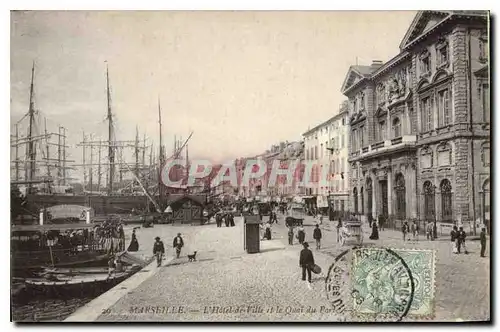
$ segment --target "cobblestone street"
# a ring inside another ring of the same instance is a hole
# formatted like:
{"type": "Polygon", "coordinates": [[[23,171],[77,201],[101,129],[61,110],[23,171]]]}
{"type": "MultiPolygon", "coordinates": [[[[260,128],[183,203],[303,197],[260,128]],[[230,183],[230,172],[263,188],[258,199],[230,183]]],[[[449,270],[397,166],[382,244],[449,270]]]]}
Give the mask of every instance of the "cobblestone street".
{"type": "MultiPolygon", "coordinates": [[[[185,251],[179,260],[174,259],[171,263],[111,307],[109,313],[99,317],[98,321],[133,320],[155,321],[160,320],[177,321],[208,320],[213,321],[242,320],[336,320],[329,312],[320,312],[321,306],[329,308],[324,289],[324,277],[313,278],[312,291],[300,278],[301,271],[298,266],[298,247],[291,249],[286,248],[281,239],[261,242],[261,253],[249,255],[243,251],[243,227],[241,218],[235,218],[236,227],[228,228],[217,228],[214,224],[200,227],[155,226],[155,234],[165,238],[179,231],[183,233],[186,245],[185,251]],[[176,307],[182,306],[185,313],[131,313],[132,308],[146,308],[147,306],[176,307]],[[197,262],[188,263],[186,254],[198,250],[197,262]],[[215,313],[218,307],[222,309],[230,307],[234,310],[245,310],[238,313],[215,313]],[[305,312],[309,306],[316,309],[315,313],[305,312]],[[279,306],[283,313],[275,312],[279,306]],[[274,312],[268,312],[272,307],[274,312]]],[[[327,255],[315,258],[320,266],[328,266],[327,255]]],[[[146,228],[143,237],[151,230],[146,228]]]]}
{"type": "MultiPolygon", "coordinates": [[[[370,240],[370,229],[365,226],[363,245],[389,248],[410,249],[414,248],[421,249],[432,249],[436,251],[436,295],[435,320],[455,320],[455,318],[466,320],[483,320],[490,317],[490,281],[489,277],[490,265],[490,259],[488,249],[485,258],[479,258],[480,246],[479,241],[467,241],[467,247],[469,251],[468,255],[463,254],[457,255],[452,253],[448,234],[440,236],[437,241],[428,241],[424,236],[420,236],[418,241],[402,241],[402,232],[388,229],[379,232],[379,240],[370,240]]],[[[334,257],[344,250],[336,243],[336,227],[337,221],[324,221],[321,227],[323,236],[321,252],[334,257]]],[[[306,240],[313,244],[312,234],[314,222],[311,220],[305,224],[306,240]]],[[[276,229],[283,237],[287,231],[282,222],[276,229]]]]}
{"type": "MultiPolygon", "coordinates": [[[[324,279],[333,258],[345,250],[336,243],[335,222],[325,221],[322,226],[323,234],[322,248],[319,252],[314,249],[312,231],[315,222],[312,218],[305,223],[306,240],[310,242],[317,262],[323,269],[322,275],[314,276],[311,291],[300,279],[300,270],[298,266],[298,255],[301,248],[297,242],[293,247],[287,244],[286,230],[282,217],[279,224],[273,227],[273,241],[261,241],[261,253],[250,255],[243,250],[243,224],[241,218],[236,218],[236,228],[218,228],[213,224],[198,227],[161,225],[137,231],[143,254],[149,256],[154,236],[160,236],[168,248],[167,265],[137,288],[118,301],[107,313],[100,316],[98,321],[133,320],[162,321],[225,320],[318,320],[335,321],[337,317],[320,308],[330,308],[325,292],[324,279]],[[170,242],[178,231],[182,233],[186,244],[180,259],[170,260],[173,254],[170,242]],[[186,255],[197,250],[197,262],[188,262],[186,255]],[[314,308],[317,312],[307,312],[308,307],[314,308]],[[278,306],[284,312],[276,313],[278,306]]],[[[489,315],[489,258],[479,259],[478,241],[468,241],[469,255],[452,255],[448,240],[443,236],[437,241],[420,240],[403,242],[399,232],[392,230],[381,231],[379,241],[368,240],[369,230],[365,229],[364,245],[381,247],[435,249],[437,253],[436,272],[436,296],[435,319],[443,321],[488,319],[489,315]]]]}
{"type": "Polygon", "coordinates": [[[491,275],[493,233],[491,161],[491,10],[436,9],[428,10],[281,10],[162,10],[42,11],[25,9],[10,12],[10,126],[10,322],[288,322],[391,323],[396,322],[491,323],[492,284],[491,275]]]}

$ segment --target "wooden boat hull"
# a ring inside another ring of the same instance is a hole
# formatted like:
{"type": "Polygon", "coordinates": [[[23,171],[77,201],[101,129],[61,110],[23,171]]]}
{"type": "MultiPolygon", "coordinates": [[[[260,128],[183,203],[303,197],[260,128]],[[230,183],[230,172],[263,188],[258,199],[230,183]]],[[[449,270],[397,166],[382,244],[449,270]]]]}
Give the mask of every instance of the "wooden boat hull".
{"type": "MultiPolygon", "coordinates": [[[[60,253],[54,252],[54,267],[80,267],[105,266],[107,265],[107,261],[109,257],[106,253],[100,252],[80,252],[73,255],[69,255],[66,253],[60,253]]],[[[49,253],[44,253],[37,255],[31,255],[15,254],[15,252],[11,257],[13,271],[33,269],[38,269],[44,266],[52,266],[52,261],[49,253]]]]}
{"type": "Polygon", "coordinates": [[[53,273],[57,274],[76,275],[80,275],[93,274],[91,275],[100,274],[107,274],[108,272],[108,268],[106,267],[79,267],[75,268],[45,268],[43,273],[53,273]]]}
{"type": "Polygon", "coordinates": [[[91,294],[100,294],[120,283],[141,269],[139,266],[134,266],[124,272],[113,274],[110,276],[104,274],[87,275],[74,278],[69,277],[67,280],[53,281],[42,279],[27,279],[25,283],[27,291],[34,296],[42,294],[48,297],[67,297],[83,295],[88,296],[91,294]]]}

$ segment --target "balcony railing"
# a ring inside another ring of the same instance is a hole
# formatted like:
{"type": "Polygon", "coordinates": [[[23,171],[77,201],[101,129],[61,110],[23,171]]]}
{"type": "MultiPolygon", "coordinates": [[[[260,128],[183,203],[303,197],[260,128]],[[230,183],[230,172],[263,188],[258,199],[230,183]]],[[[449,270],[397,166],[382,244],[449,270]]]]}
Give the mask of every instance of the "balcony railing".
{"type": "Polygon", "coordinates": [[[384,147],[384,143],[385,143],[384,141],[380,141],[380,142],[375,143],[371,145],[371,148],[372,150],[384,147]]]}
{"type": "Polygon", "coordinates": [[[350,154],[350,158],[356,158],[360,156],[366,156],[374,154],[382,153],[384,151],[390,151],[394,149],[398,149],[406,145],[410,146],[414,146],[416,142],[416,135],[405,135],[403,136],[392,139],[378,142],[372,144],[355,151],[350,154]]]}
{"type": "Polygon", "coordinates": [[[399,138],[395,138],[391,140],[391,144],[394,145],[402,143],[403,139],[402,137],[397,137],[399,138]]]}

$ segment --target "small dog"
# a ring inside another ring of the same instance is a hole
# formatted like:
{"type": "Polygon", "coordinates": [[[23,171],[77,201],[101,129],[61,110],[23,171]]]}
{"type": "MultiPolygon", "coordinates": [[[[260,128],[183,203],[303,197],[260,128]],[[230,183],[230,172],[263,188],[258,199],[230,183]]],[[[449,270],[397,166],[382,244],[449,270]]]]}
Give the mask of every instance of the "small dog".
{"type": "Polygon", "coordinates": [[[196,257],[197,251],[193,251],[195,252],[191,255],[188,255],[188,260],[189,262],[196,261],[196,257]]]}

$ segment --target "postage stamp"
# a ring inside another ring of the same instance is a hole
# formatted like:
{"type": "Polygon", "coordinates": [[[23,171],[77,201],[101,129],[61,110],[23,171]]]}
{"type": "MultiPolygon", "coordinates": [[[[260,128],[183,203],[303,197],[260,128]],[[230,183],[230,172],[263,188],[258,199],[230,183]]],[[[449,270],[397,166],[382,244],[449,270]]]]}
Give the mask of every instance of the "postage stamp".
{"type": "Polygon", "coordinates": [[[412,274],[412,276],[414,287],[413,297],[410,309],[408,313],[409,317],[421,318],[433,316],[434,312],[435,298],[435,252],[431,250],[405,250],[397,249],[393,250],[402,258],[403,258],[412,274]]]}
{"type": "Polygon", "coordinates": [[[434,271],[435,259],[433,250],[397,250],[377,248],[362,248],[353,250],[351,269],[352,314],[359,317],[382,318],[396,317],[421,318],[432,316],[434,301],[434,271]]]}
{"type": "Polygon", "coordinates": [[[28,8],[10,10],[10,117],[0,123],[10,125],[10,175],[10,208],[1,216],[10,218],[10,319],[14,322],[331,322],[492,322],[492,245],[490,157],[491,134],[490,105],[490,10],[319,10],[269,10],[265,8],[250,10],[155,10],[115,10],[109,10],[35,10],[28,8]]]}

